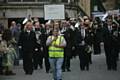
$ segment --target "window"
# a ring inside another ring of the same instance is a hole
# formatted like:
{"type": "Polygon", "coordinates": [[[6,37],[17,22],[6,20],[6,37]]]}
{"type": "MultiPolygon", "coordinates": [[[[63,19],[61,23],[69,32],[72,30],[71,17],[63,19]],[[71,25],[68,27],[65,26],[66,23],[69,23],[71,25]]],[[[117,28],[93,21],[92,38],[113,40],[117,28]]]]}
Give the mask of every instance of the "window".
{"type": "Polygon", "coordinates": [[[51,0],[39,0],[37,1],[40,2],[46,2],[47,1],[47,2],[51,0]]]}
{"type": "Polygon", "coordinates": [[[63,2],[67,3],[69,0],[60,0],[63,2]]]}
{"type": "Polygon", "coordinates": [[[8,2],[21,2],[21,0],[8,0],[8,2]]]}
{"type": "Polygon", "coordinates": [[[23,0],[23,2],[35,2],[35,0],[23,0]]]}
{"type": "Polygon", "coordinates": [[[4,2],[4,0],[0,0],[0,2],[4,2]]]}
{"type": "Polygon", "coordinates": [[[102,2],[106,2],[108,0],[101,0],[102,2]]]}

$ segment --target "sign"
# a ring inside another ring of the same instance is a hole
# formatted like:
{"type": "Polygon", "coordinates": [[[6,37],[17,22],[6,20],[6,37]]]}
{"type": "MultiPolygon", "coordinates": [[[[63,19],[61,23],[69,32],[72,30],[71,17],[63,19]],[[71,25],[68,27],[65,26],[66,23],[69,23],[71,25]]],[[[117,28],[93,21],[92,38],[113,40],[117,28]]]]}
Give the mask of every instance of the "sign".
{"type": "Polygon", "coordinates": [[[44,16],[45,20],[58,19],[65,19],[65,10],[64,5],[44,5],[44,16]]]}
{"type": "Polygon", "coordinates": [[[94,17],[98,17],[102,20],[104,21],[107,15],[108,14],[106,14],[103,12],[92,12],[92,14],[94,17]]]}
{"type": "Polygon", "coordinates": [[[115,14],[119,15],[120,13],[119,9],[117,10],[113,10],[107,11],[110,15],[114,15],[115,14]]]}

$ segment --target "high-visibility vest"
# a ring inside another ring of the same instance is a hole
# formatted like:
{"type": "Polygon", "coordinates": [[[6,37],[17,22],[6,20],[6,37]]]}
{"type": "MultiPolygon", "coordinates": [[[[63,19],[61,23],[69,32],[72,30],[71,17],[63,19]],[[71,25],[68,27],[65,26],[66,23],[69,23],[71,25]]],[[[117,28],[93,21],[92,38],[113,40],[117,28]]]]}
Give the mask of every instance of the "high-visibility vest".
{"type": "MultiPolygon", "coordinates": [[[[49,47],[49,57],[53,58],[51,57],[56,58],[61,57],[59,58],[64,57],[64,48],[59,48],[54,46],[55,45],[60,45],[62,40],[65,38],[62,36],[58,36],[57,40],[52,42],[52,43],[49,47]],[[52,45],[53,45],[53,46],[52,46],[52,45]]],[[[55,37],[51,36],[49,37],[53,39],[55,37]]]]}

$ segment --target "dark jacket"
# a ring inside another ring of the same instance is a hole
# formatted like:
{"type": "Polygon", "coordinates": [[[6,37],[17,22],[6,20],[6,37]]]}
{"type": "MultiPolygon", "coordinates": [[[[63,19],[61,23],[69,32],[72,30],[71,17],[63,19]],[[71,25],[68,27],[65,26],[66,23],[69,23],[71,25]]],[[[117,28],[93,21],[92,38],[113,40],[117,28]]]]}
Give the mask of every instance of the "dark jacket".
{"type": "Polygon", "coordinates": [[[83,38],[81,34],[81,29],[76,29],[75,34],[75,45],[77,46],[81,46],[79,45],[83,42],[81,41],[85,41],[85,45],[90,45],[91,46],[93,42],[93,33],[91,29],[89,28],[87,29],[85,29],[85,37],[83,38]]]}
{"type": "MultiPolygon", "coordinates": [[[[26,31],[22,31],[20,35],[19,41],[18,44],[20,46],[22,46],[22,51],[25,51],[30,52],[34,51],[36,42],[36,37],[35,32],[31,31],[30,31],[29,35],[26,31]]],[[[26,52],[26,54],[27,54],[27,53],[26,52]]]]}

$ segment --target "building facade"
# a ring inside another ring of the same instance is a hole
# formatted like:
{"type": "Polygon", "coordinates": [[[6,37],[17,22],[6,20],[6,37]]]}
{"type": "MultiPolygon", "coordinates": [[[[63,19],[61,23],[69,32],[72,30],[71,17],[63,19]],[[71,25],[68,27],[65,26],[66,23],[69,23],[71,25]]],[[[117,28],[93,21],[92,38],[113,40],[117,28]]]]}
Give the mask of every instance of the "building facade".
{"type": "Polygon", "coordinates": [[[106,9],[107,10],[113,10],[120,9],[120,0],[100,0],[102,1],[104,6],[106,9]]]}
{"type": "Polygon", "coordinates": [[[103,0],[103,4],[106,10],[111,10],[115,9],[117,5],[117,1],[120,1],[118,0],[104,0],[106,1],[103,0]]]}
{"type": "Polygon", "coordinates": [[[81,8],[86,14],[86,15],[90,16],[91,12],[91,0],[79,0],[79,5],[81,8]]]}
{"type": "Polygon", "coordinates": [[[4,23],[6,28],[7,27],[8,27],[11,20],[19,19],[23,19],[27,17],[29,15],[31,15],[31,17],[37,17],[41,19],[44,19],[44,5],[49,4],[64,4],[65,6],[65,16],[68,17],[77,17],[77,16],[80,11],[78,4],[78,1],[76,0],[0,0],[0,23],[4,23]]]}
{"type": "Polygon", "coordinates": [[[84,12],[89,16],[92,16],[92,13],[95,12],[105,12],[106,11],[103,5],[101,0],[78,0],[80,1],[79,4],[79,5],[84,12]]]}

